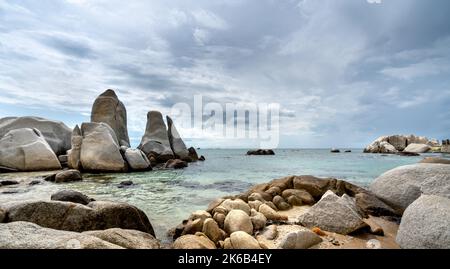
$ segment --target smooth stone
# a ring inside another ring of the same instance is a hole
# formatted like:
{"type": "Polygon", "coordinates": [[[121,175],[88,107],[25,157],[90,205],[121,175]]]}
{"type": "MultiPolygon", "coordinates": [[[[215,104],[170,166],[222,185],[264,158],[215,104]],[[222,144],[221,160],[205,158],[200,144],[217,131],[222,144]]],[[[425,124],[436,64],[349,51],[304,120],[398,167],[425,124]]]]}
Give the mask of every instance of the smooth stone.
{"type": "Polygon", "coordinates": [[[51,195],[51,200],[56,201],[72,202],[75,203],[79,204],[86,205],[93,201],[93,199],[77,191],[71,190],[61,190],[51,195]]]}
{"type": "Polygon", "coordinates": [[[427,163],[444,164],[450,164],[450,159],[446,159],[434,157],[427,157],[425,158],[421,161],[418,163],[427,163]]]}
{"type": "Polygon", "coordinates": [[[421,144],[411,143],[403,150],[404,152],[421,153],[425,153],[431,150],[431,148],[430,146],[425,144],[421,144]]]}
{"type": "Polygon", "coordinates": [[[141,150],[137,149],[135,149],[127,148],[124,154],[125,159],[131,170],[135,171],[152,170],[150,162],[147,157],[141,150]]]}
{"type": "Polygon", "coordinates": [[[216,221],[215,221],[211,218],[209,218],[204,221],[202,231],[207,237],[215,243],[217,244],[219,241],[223,240],[225,236],[225,232],[222,230],[220,228],[216,221]]]}
{"type": "Polygon", "coordinates": [[[55,175],[55,179],[54,182],[57,183],[64,183],[76,181],[80,181],[82,180],[82,176],[80,172],[77,170],[65,170],[67,171],[60,172],[55,175]]]}
{"type": "Polygon", "coordinates": [[[184,235],[176,239],[174,243],[173,244],[173,248],[176,249],[216,249],[215,243],[212,241],[205,235],[201,233],[197,233],[196,235],[184,235]]]}
{"type": "Polygon", "coordinates": [[[307,249],[322,242],[322,238],[316,234],[308,230],[299,230],[301,231],[292,232],[288,233],[281,241],[279,245],[279,248],[284,249],[307,249]]]}
{"type": "Polygon", "coordinates": [[[233,232],[230,236],[231,249],[261,249],[261,247],[258,241],[253,237],[247,233],[242,231],[235,231],[237,232],[233,232]]]}
{"type": "Polygon", "coordinates": [[[199,157],[197,153],[197,152],[194,147],[191,147],[188,149],[189,155],[190,160],[194,162],[199,161],[199,157]]]}
{"type": "Polygon", "coordinates": [[[190,219],[186,224],[182,233],[182,235],[189,234],[194,234],[198,232],[202,232],[204,220],[199,218],[200,219],[190,219]]]}
{"type": "Polygon", "coordinates": [[[222,204],[222,203],[225,199],[222,198],[218,198],[209,203],[208,208],[205,210],[209,213],[212,213],[214,209],[222,204]]]}
{"type": "Polygon", "coordinates": [[[168,132],[161,113],[158,111],[150,111],[147,115],[147,123],[145,133],[142,138],[141,142],[138,148],[144,152],[148,157],[153,156],[159,162],[165,162],[171,159],[174,159],[174,155],[170,145],[170,142],[168,136],[168,132]]]}
{"type": "Polygon", "coordinates": [[[262,204],[259,208],[259,212],[263,214],[268,220],[277,221],[282,220],[286,220],[289,219],[285,216],[281,215],[273,209],[267,205],[266,204],[262,204]]]}
{"type": "Polygon", "coordinates": [[[267,222],[267,218],[261,213],[255,210],[256,209],[251,209],[251,216],[250,218],[253,225],[253,229],[256,230],[260,230],[264,228],[265,228],[267,222]]]}
{"type": "Polygon", "coordinates": [[[252,201],[259,201],[264,202],[265,200],[260,193],[253,193],[248,196],[248,200],[249,202],[252,201]]]}
{"type": "Polygon", "coordinates": [[[224,223],[225,221],[226,215],[221,213],[215,213],[213,219],[218,223],[219,227],[223,228],[224,227],[224,223]]]}
{"type": "Polygon", "coordinates": [[[257,200],[255,201],[249,201],[248,204],[252,210],[253,209],[254,209],[258,211],[261,204],[262,206],[263,202],[257,200]]]}
{"type": "Polygon", "coordinates": [[[224,222],[224,229],[228,234],[232,234],[233,232],[240,231],[247,232],[245,233],[252,234],[253,232],[253,225],[251,220],[248,214],[245,212],[241,210],[237,209],[232,209],[227,215],[224,222]]]}
{"type": "Polygon", "coordinates": [[[115,228],[110,228],[112,229],[93,231],[88,231],[81,233],[88,235],[96,237],[102,240],[124,248],[129,249],[159,249],[160,247],[159,241],[150,234],[135,230],[131,230],[115,228]]]}
{"type": "Polygon", "coordinates": [[[107,124],[111,127],[115,134],[119,142],[119,145],[130,147],[130,143],[128,135],[127,124],[127,114],[125,106],[118,98],[114,90],[108,89],[97,97],[92,107],[91,116],[91,122],[103,123],[107,124]]]}
{"type": "Polygon", "coordinates": [[[183,160],[189,162],[193,161],[190,157],[190,153],[181,137],[174,124],[172,119],[168,116],[166,116],[167,123],[168,127],[168,135],[169,141],[172,151],[175,156],[175,158],[183,160]]]}
{"type": "Polygon", "coordinates": [[[60,162],[61,163],[67,163],[68,161],[68,155],[60,155],[59,154],[58,159],[60,162]]]}
{"type": "Polygon", "coordinates": [[[299,189],[286,189],[281,194],[284,199],[288,199],[290,196],[294,196],[300,199],[303,205],[304,204],[314,204],[315,201],[313,197],[310,193],[305,190],[299,189]]]}
{"type": "Polygon", "coordinates": [[[238,209],[243,211],[248,215],[250,215],[250,207],[247,203],[240,199],[230,200],[232,199],[226,199],[226,200],[222,202],[221,206],[227,210],[230,211],[234,209],[238,209]]]}
{"type": "Polygon", "coordinates": [[[396,241],[403,249],[450,249],[450,199],[434,195],[422,195],[410,205],[407,208],[404,213],[397,234],[396,241]]]}
{"type": "Polygon", "coordinates": [[[67,164],[70,169],[74,169],[78,170],[82,169],[81,158],[81,149],[83,138],[81,132],[81,130],[77,124],[72,131],[71,140],[71,149],[67,151],[67,164]]]}
{"type": "Polygon", "coordinates": [[[189,219],[195,220],[196,219],[200,219],[204,220],[212,217],[210,213],[204,210],[196,210],[198,211],[195,211],[190,215],[189,219]]]}
{"type": "Polygon", "coordinates": [[[163,168],[168,169],[182,169],[189,166],[188,165],[187,162],[179,159],[170,159],[164,164],[163,168]]]}

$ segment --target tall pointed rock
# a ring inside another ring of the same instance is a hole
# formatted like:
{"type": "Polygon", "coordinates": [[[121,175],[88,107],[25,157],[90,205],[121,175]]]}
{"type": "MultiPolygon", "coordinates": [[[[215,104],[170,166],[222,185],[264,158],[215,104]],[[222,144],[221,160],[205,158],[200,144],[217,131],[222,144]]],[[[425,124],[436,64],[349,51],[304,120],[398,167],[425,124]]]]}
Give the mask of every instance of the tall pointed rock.
{"type": "Polygon", "coordinates": [[[127,114],[126,109],[124,105],[118,98],[114,90],[108,89],[103,93],[99,96],[98,96],[93,105],[91,115],[91,122],[104,123],[108,124],[114,131],[121,146],[130,147],[130,144],[127,127],[127,114]]]}
{"type": "Polygon", "coordinates": [[[153,157],[159,162],[164,162],[170,159],[175,158],[171,148],[165,123],[164,123],[162,115],[159,111],[150,111],[147,115],[147,121],[146,130],[144,135],[138,148],[142,150],[146,154],[149,159],[153,157]]]}
{"type": "Polygon", "coordinates": [[[173,152],[176,157],[185,161],[192,161],[190,157],[189,156],[189,152],[185,144],[181,138],[174,124],[172,119],[168,116],[166,116],[168,127],[168,136],[171,148],[173,152]]]}

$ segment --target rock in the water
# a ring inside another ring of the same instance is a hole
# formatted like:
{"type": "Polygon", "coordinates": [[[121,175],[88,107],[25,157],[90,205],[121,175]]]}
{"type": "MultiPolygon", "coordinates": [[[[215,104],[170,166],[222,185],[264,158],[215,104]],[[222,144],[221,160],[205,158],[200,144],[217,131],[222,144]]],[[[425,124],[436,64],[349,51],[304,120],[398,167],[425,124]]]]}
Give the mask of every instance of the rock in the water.
{"type": "Polygon", "coordinates": [[[450,159],[446,159],[434,157],[427,157],[425,158],[421,161],[418,163],[427,163],[444,164],[450,164],[450,159]]]}
{"type": "Polygon", "coordinates": [[[210,240],[217,244],[219,241],[223,240],[225,236],[225,232],[222,230],[220,228],[216,221],[215,222],[212,218],[208,218],[203,222],[203,226],[202,231],[210,240]]]}
{"type": "Polygon", "coordinates": [[[423,195],[412,203],[405,211],[402,218],[396,239],[401,248],[412,249],[450,249],[450,199],[443,197],[432,195],[423,195]]]}
{"type": "Polygon", "coordinates": [[[345,235],[366,226],[361,216],[355,210],[356,206],[346,194],[340,197],[330,191],[327,191],[320,200],[305,213],[299,217],[299,223],[309,228],[318,227],[324,230],[345,235]]]}
{"type": "Polygon", "coordinates": [[[261,249],[261,247],[256,239],[247,233],[240,231],[236,231],[230,235],[230,245],[226,248],[233,249],[261,249]]]}
{"type": "Polygon", "coordinates": [[[147,115],[147,124],[145,133],[138,148],[142,150],[148,157],[152,156],[156,158],[158,162],[165,162],[169,160],[175,158],[171,148],[166,127],[161,113],[157,111],[150,111],[147,115]]]}
{"type": "Polygon", "coordinates": [[[240,199],[230,200],[232,199],[226,199],[226,200],[222,202],[221,206],[225,208],[226,210],[230,211],[234,209],[238,209],[243,211],[248,215],[250,215],[250,206],[242,200],[240,199]]]}
{"type": "Polygon", "coordinates": [[[119,183],[118,188],[124,188],[129,187],[135,185],[133,181],[129,180],[125,181],[123,181],[119,183]]]}
{"type": "Polygon", "coordinates": [[[413,144],[409,144],[404,150],[404,152],[419,153],[425,153],[431,150],[431,147],[428,145],[424,144],[420,144],[412,143],[413,144]]]}
{"type": "Polygon", "coordinates": [[[61,201],[77,203],[79,204],[86,205],[93,201],[93,199],[77,191],[71,190],[61,190],[51,195],[51,200],[56,201],[61,201]]]}
{"type": "Polygon", "coordinates": [[[253,225],[254,230],[260,230],[266,227],[267,219],[263,214],[259,212],[254,209],[252,209],[251,212],[251,221],[253,225]]]}
{"type": "Polygon", "coordinates": [[[258,149],[256,150],[251,150],[247,152],[247,155],[275,155],[274,151],[270,149],[258,149]]]}
{"type": "Polygon", "coordinates": [[[450,166],[443,164],[425,164],[417,164],[401,166],[386,172],[372,182],[369,188],[374,194],[392,207],[397,210],[403,211],[415,200],[422,194],[434,194],[450,198],[450,166]]]}
{"type": "Polygon", "coordinates": [[[126,109],[124,105],[118,98],[116,94],[113,90],[109,89],[98,96],[93,105],[91,115],[91,122],[104,123],[108,124],[112,129],[115,133],[119,143],[119,145],[124,146],[130,147],[130,143],[128,135],[127,124],[127,114],[126,109]]]}
{"type": "Polygon", "coordinates": [[[1,180],[0,182],[0,186],[4,186],[17,185],[19,184],[19,182],[15,180],[1,180]]]}
{"type": "Polygon", "coordinates": [[[21,221],[6,223],[0,223],[0,249],[120,249],[121,247],[90,235],[68,231],[62,231],[53,229],[45,228],[33,223],[21,221]]]}
{"type": "Polygon", "coordinates": [[[125,171],[126,167],[124,159],[123,159],[115,132],[105,123],[82,123],[81,130],[83,138],[81,148],[81,154],[80,156],[81,164],[84,170],[93,171],[118,172],[125,171]]]}
{"type": "Polygon", "coordinates": [[[190,147],[188,150],[189,154],[189,158],[194,162],[199,160],[199,157],[194,147],[190,147]]]}
{"type": "Polygon", "coordinates": [[[117,228],[137,230],[155,235],[151,224],[144,212],[134,206],[124,203],[98,201],[90,202],[87,206],[70,202],[52,201],[26,201],[24,202],[13,202],[0,205],[8,213],[8,222],[21,221],[26,221],[35,223],[41,226],[53,229],[80,232],[91,230],[103,230],[111,228],[117,228]]]}
{"type": "Polygon", "coordinates": [[[206,160],[204,156],[202,156],[204,155],[200,156],[198,160],[201,161],[205,161],[206,160]]]}
{"type": "Polygon", "coordinates": [[[147,170],[151,170],[151,166],[150,162],[147,157],[141,150],[128,148],[126,150],[124,155],[127,162],[131,170],[138,171],[147,170]]]}
{"type": "Polygon", "coordinates": [[[402,152],[397,152],[396,155],[403,156],[420,156],[420,154],[419,153],[411,152],[404,151],[402,152]]]}
{"type": "Polygon", "coordinates": [[[431,141],[427,139],[429,138],[412,135],[407,136],[403,135],[393,135],[389,136],[382,136],[378,138],[368,146],[364,150],[364,152],[369,153],[396,153],[400,151],[410,152],[406,148],[412,144],[425,144],[431,146],[438,146],[438,142],[433,140],[431,141]]]}
{"type": "Polygon", "coordinates": [[[50,120],[42,118],[36,117],[9,117],[0,119],[0,138],[10,131],[17,129],[27,128],[34,129],[32,128],[38,129],[53,151],[57,155],[65,154],[67,150],[71,149],[71,130],[63,122],[50,120]]]}
{"type": "Polygon", "coordinates": [[[308,230],[304,229],[299,231],[288,233],[281,241],[279,245],[279,248],[284,249],[307,249],[313,246],[322,242],[322,238],[315,233],[312,232],[308,230]]]}
{"type": "Polygon", "coordinates": [[[83,138],[81,132],[81,131],[78,125],[76,125],[73,130],[72,132],[71,143],[71,149],[67,151],[68,159],[68,166],[70,169],[74,169],[78,170],[82,169],[81,162],[80,157],[81,159],[81,147],[83,138]]]}
{"type": "Polygon", "coordinates": [[[340,151],[341,150],[337,149],[334,148],[329,151],[332,153],[340,153],[340,151]]]}
{"type": "Polygon", "coordinates": [[[171,148],[176,158],[179,159],[189,162],[193,161],[190,157],[190,153],[187,148],[176,128],[174,124],[172,119],[168,116],[166,116],[167,123],[168,127],[168,136],[171,148]]]}
{"type": "Polygon", "coordinates": [[[182,169],[189,166],[188,165],[187,162],[179,159],[170,159],[164,164],[163,168],[170,169],[182,169]]]}
{"type": "Polygon", "coordinates": [[[365,214],[376,216],[395,216],[399,214],[391,207],[376,197],[375,195],[367,193],[362,192],[355,195],[356,203],[356,204],[364,213],[365,214]]]}
{"type": "Polygon", "coordinates": [[[196,235],[186,235],[182,236],[175,240],[173,244],[173,248],[176,249],[216,249],[214,242],[210,240],[207,236],[201,233],[197,233],[196,235]]]}
{"type": "Polygon", "coordinates": [[[241,210],[231,210],[227,215],[224,222],[224,228],[227,233],[230,234],[237,231],[242,231],[252,235],[253,232],[253,225],[251,220],[248,214],[241,210]]]}
{"type": "Polygon", "coordinates": [[[403,151],[407,146],[408,145],[406,137],[401,135],[393,135],[388,137],[388,141],[387,142],[395,148],[395,150],[399,151],[403,151]]]}
{"type": "Polygon", "coordinates": [[[129,249],[159,249],[160,245],[157,239],[156,239],[150,234],[135,230],[130,230],[115,228],[104,230],[92,231],[82,232],[84,234],[96,237],[102,240],[124,248],[129,249]]]}
{"type": "Polygon", "coordinates": [[[210,213],[204,210],[198,210],[193,212],[192,212],[189,218],[190,219],[194,220],[196,219],[200,219],[205,220],[212,217],[210,213]]]}
{"type": "Polygon", "coordinates": [[[57,157],[39,130],[27,128],[20,129],[15,129],[8,132],[0,139],[0,166],[22,171],[58,170],[62,168],[60,163],[57,157]]]}
{"type": "Polygon", "coordinates": [[[80,172],[78,170],[74,170],[74,169],[72,170],[68,170],[60,172],[55,175],[55,183],[64,183],[76,181],[80,181],[82,180],[82,176],[80,172]]]}

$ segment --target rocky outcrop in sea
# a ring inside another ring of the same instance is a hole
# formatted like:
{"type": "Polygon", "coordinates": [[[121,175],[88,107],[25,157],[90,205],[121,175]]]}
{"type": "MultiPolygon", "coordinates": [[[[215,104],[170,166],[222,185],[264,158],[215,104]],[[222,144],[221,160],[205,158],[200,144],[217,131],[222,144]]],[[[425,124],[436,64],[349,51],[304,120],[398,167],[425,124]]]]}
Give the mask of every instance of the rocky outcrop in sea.
{"type": "Polygon", "coordinates": [[[386,154],[403,153],[401,152],[410,153],[425,153],[437,148],[440,150],[440,146],[439,142],[435,139],[429,139],[425,137],[421,136],[409,135],[393,135],[389,136],[382,136],[378,138],[364,149],[364,153],[382,153],[386,154]]]}

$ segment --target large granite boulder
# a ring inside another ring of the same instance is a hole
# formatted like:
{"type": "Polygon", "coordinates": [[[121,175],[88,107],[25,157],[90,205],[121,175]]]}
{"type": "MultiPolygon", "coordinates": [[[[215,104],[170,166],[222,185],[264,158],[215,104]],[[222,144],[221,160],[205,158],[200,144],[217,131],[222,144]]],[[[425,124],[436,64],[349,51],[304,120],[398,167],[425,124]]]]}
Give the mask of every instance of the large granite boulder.
{"type": "Polygon", "coordinates": [[[21,221],[6,223],[0,223],[0,249],[121,249],[122,247],[100,239],[97,237],[86,234],[68,231],[63,231],[42,227],[33,223],[21,221]]]}
{"type": "Polygon", "coordinates": [[[189,162],[193,161],[190,157],[190,153],[182,139],[175,126],[172,119],[168,116],[166,116],[168,127],[168,136],[171,148],[175,157],[184,161],[188,161],[189,162]]]}
{"type": "Polygon", "coordinates": [[[151,166],[150,162],[147,157],[141,150],[137,149],[126,148],[124,155],[125,159],[127,162],[130,169],[135,171],[146,170],[151,170],[151,166]]]}
{"type": "Polygon", "coordinates": [[[412,249],[450,249],[450,199],[443,197],[432,195],[423,195],[413,202],[404,212],[399,228],[396,239],[401,248],[412,249]]]}
{"type": "Polygon", "coordinates": [[[237,232],[232,233],[229,238],[226,239],[224,243],[224,248],[227,249],[261,249],[261,247],[258,241],[253,237],[247,233],[241,231],[237,231],[237,232]]]}
{"type": "Polygon", "coordinates": [[[118,141],[113,130],[106,123],[82,123],[81,130],[83,139],[82,141],[80,157],[81,164],[83,169],[89,171],[121,172],[126,170],[126,165],[121,153],[118,141]]]}
{"type": "Polygon", "coordinates": [[[450,166],[445,164],[434,164],[423,163],[419,164],[416,164],[401,166],[386,172],[372,182],[369,188],[374,194],[396,210],[403,211],[422,194],[431,194],[438,195],[450,198],[450,166]]]}
{"type": "Polygon", "coordinates": [[[128,249],[159,249],[160,247],[159,241],[150,234],[135,230],[131,230],[116,228],[110,228],[112,229],[93,231],[87,231],[82,234],[93,236],[105,241],[113,244],[128,249]]]}
{"type": "Polygon", "coordinates": [[[61,169],[61,165],[57,157],[39,130],[27,128],[22,128],[20,129],[15,129],[8,132],[0,139],[0,166],[19,171],[29,171],[52,170],[61,169]]]}
{"type": "Polygon", "coordinates": [[[72,190],[61,190],[51,195],[51,200],[56,201],[60,201],[77,203],[79,204],[86,205],[95,200],[87,196],[82,193],[72,190]]]}
{"type": "Polygon", "coordinates": [[[67,151],[67,164],[70,169],[74,169],[79,170],[82,168],[81,163],[80,156],[81,158],[81,147],[83,138],[81,132],[81,131],[78,125],[76,125],[73,130],[72,132],[71,143],[71,149],[67,151]]]}
{"type": "Polygon", "coordinates": [[[232,233],[237,231],[241,231],[245,232],[249,234],[253,234],[253,225],[250,216],[243,211],[241,210],[231,210],[226,216],[224,223],[224,229],[228,234],[232,234],[232,233]]]}
{"type": "Polygon", "coordinates": [[[27,201],[23,202],[12,202],[3,204],[0,206],[7,214],[7,218],[6,222],[23,221],[32,222],[44,227],[53,229],[80,232],[92,230],[103,230],[111,228],[117,228],[137,230],[150,234],[154,236],[154,232],[151,224],[144,212],[133,206],[125,203],[121,203],[100,201],[95,201],[85,205],[70,202],[54,201],[27,201]]]}
{"type": "Polygon", "coordinates": [[[425,144],[421,144],[411,143],[404,149],[405,152],[420,153],[425,153],[431,150],[431,147],[429,145],[425,144]]]}
{"type": "Polygon", "coordinates": [[[38,129],[53,151],[57,156],[64,154],[71,148],[71,130],[63,122],[50,120],[42,118],[36,117],[8,117],[0,119],[0,138],[10,131],[17,129],[27,128],[34,129],[32,128],[38,129]]]}
{"type": "Polygon", "coordinates": [[[171,148],[166,127],[161,113],[157,111],[150,111],[147,115],[147,121],[146,130],[144,135],[138,148],[144,152],[150,160],[151,157],[153,157],[159,162],[165,162],[169,160],[175,158],[171,148]]]}
{"type": "Polygon", "coordinates": [[[130,143],[128,135],[127,124],[127,114],[126,109],[124,105],[118,98],[116,94],[113,90],[109,89],[103,93],[99,96],[98,96],[93,105],[91,115],[91,122],[102,122],[108,124],[114,131],[117,137],[120,146],[125,146],[130,147],[130,143]]]}
{"type": "Polygon", "coordinates": [[[319,201],[306,212],[299,217],[298,222],[302,225],[310,228],[317,227],[323,230],[346,235],[359,229],[366,226],[361,216],[357,211],[355,202],[350,197],[345,194],[341,197],[338,196],[331,191],[327,191],[319,201]]]}
{"type": "Polygon", "coordinates": [[[216,249],[214,242],[210,240],[207,236],[202,233],[197,233],[194,235],[184,235],[176,239],[174,243],[173,244],[173,248],[176,249],[216,249]]]}

